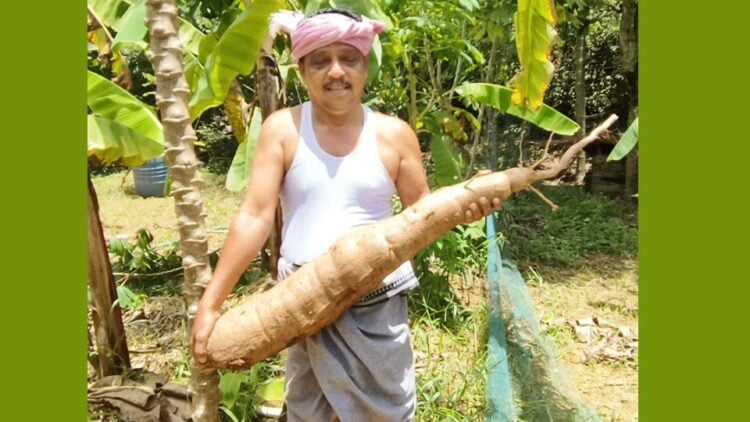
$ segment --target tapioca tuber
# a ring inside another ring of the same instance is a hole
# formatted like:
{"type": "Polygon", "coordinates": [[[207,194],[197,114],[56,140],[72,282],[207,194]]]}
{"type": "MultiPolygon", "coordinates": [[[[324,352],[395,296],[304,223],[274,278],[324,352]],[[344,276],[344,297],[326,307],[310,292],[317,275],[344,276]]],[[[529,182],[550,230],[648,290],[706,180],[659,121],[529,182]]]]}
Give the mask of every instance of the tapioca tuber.
{"type": "Polygon", "coordinates": [[[205,366],[212,368],[243,369],[277,353],[301,338],[314,334],[340,317],[351,305],[377,287],[385,276],[450,230],[465,221],[464,213],[471,203],[477,203],[480,197],[507,199],[514,193],[528,188],[536,181],[553,178],[561,172],[581,149],[599,137],[617,118],[613,115],[587,136],[570,147],[553,167],[543,170],[526,167],[519,167],[484,175],[478,175],[464,182],[436,190],[395,216],[352,231],[339,238],[326,253],[304,265],[282,282],[265,292],[251,296],[222,315],[217,321],[207,343],[208,360],[205,366]]]}

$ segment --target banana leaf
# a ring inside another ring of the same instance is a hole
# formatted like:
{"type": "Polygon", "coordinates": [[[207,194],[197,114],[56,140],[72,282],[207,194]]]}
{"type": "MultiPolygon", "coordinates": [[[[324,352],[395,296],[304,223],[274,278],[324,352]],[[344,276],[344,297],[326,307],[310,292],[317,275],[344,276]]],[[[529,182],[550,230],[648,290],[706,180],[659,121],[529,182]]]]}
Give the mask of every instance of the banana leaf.
{"type": "Polygon", "coordinates": [[[635,146],[638,141],[638,133],[639,129],[638,118],[636,118],[631,124],[615,146],[608,157],[606,161],[616,161],[625,157],[635,146]]]}
{"type": "Polygon", "coordinates": [[[576,122],[549,106],[543,104],[536,110],[527,109],[513,103],[511,98],[513,91],[509,88],[499,85],[484,83],[466,83],[454,89],[459,95],[469,100],[493,107],[505,113],[516,116],[550,132],[567,136],[575,134],[580,128],[576,122]]]}
{"type": "Polygon", "coordinates": [[[262,116],[260,110],[256,110],[253,114],[252,118],[243,142],[239,144],[228,172],[225,184],[226,188],[231,191],[239,191],[248,186],[252,165],[252,159],[262,123],[262,116]]]}
{"type": "Polygon", "coordinates": [[[553,41],[556,36],[554,25],[556,20],[554,0],[518,0],[518,8],[515,17],[515,36],[517,53],[521,68],[519,73],[512,79],[511,86],[513,90],[512,102],[524,109],[529,108],[536,110],[542,106],[543,97],[549,85],[554,69],[550,56],[553,41]]]}
{"type": "Polygon", "coordinates": [[[102,76],[88,70],[87,86],[88,90],[87,104],[93,113],[136,131],[164,146],[163,128],[152,108],[139,100],[128,92],[102,76]]]}
{"type": "Polygon", "coordinates": [[[161,156],[164,151],[164,145],[130,128],[99,116],[89,114],[87,124],[87,157],[95,156],[105,164],[119,163],[128,166],[140,166],[147,160],[161,156]]]}
{"type": "Polygon", "coordinates": [[[256,0],[252,6],[237,17],[230,27],[224,32],[208,56],[205,65],[205,70],[201,73],[190,102],[191,114],[192,119],[196,119],[207,109],[222,104],[227,94],[230,85],[237,75],[247,75],[252,71],[256,64],[262,43],[267,34],[270,14],[279,10],[284,2],[280,0],[256,0]]]}

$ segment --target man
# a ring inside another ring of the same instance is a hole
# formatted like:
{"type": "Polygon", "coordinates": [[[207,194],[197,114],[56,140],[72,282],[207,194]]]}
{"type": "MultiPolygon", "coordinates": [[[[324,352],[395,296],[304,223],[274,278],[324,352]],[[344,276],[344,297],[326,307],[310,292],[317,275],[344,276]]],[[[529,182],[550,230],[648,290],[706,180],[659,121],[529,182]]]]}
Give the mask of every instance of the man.
{"type": "MultiPolygon", "coordinates": [[[[301,105],[277,111],[268,117],[262,126],[253,161],[252,174],[246,197],[233,220],[212,279],[202,297],[193,327],[194,354],[198,362],[205,362],[206,341],[220,312],[221,305],[243,272],[262,247],[272,227],[277,198],[281,197],[283,221],[279,282],[298,267],[324,253],[339,236],[350,230],[392,216],[391,199],[395,192],[406,208],[429,192],[416,135],[404,121],[369,110],[361,104],[367,73],[369,52],[373,37],[384,29],[382,23],[336,9],[327,9],[305,19],[282,17],[282,25],[291,35],[293,56],[297,61],[310,101],[301,105]]],[[[288,349],[285,397],[289,421],[396,421],[413,420],[416,407],[413,358],[410,341],[405,293],[418,285],[410,263],[406,262],[373,291],[354,305],[338,320],[315,335],[297,342],[288,349]]],[[[466,222],[474,221],[495,209],[486,198],[466,209],[466,222]]]]}

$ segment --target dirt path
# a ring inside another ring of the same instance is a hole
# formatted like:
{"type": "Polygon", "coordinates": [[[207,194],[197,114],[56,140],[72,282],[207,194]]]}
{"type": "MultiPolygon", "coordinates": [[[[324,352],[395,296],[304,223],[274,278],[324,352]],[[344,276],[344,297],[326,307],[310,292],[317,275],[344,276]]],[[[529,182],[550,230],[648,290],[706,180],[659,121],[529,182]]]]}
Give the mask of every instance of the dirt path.
{"type": "Polygon", "coordinates": [[[550,337],[554,342],[571,378],[586,402],[593,406],[605,421],[638,421],[638,277],[636,260],[600,256],[590,258],[587,265],[576,268],[559,268],[530,265],[524,273],[537,314],[550,337]]]}

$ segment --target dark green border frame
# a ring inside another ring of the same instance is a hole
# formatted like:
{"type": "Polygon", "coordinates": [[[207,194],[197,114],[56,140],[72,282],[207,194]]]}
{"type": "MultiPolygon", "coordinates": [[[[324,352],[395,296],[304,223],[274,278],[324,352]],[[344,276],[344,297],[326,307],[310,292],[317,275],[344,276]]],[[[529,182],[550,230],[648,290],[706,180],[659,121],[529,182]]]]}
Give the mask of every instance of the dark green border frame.
{"type": "Polygon", "coordinates": [[[746,264],[749,211],[743,204],[747,191],[746,162],[749,156],[747,130],[748,68],[745,64],[748,48],[748,3],[697,3],[645,1],[640,3],[640,186],[640,399],[640,421],[730,421],[746,419],[748,355],[744,347],[749,291],[746,264]]]}
{"type": "MultiPolygon", "coordinates": [[[[748,4],[694,4],[650,1],[639,4],[640,22],[640,264],[640,404],[642,421],[680,420],[685,421],[737,420],[745,414],[748,367],[744,342],[748,287],[745,265],[749,214],[742,201],[747,192],[745,169],[749,155],[747,133],[748,70],[744,64],[747,48],[748,4]]],[[[3,127],[4,162],[0,168],[5,208],[5,251],[4,302],[0,309],[4,338],[0,361],[7,372],[4,415],[10,420],[86,420],[86,354],[85,125],[85,3],[53,2],[38,4],[10,2],[4,6],[4,63],[0,68],[5,104],[3,127]]]]}
{"type": "Polygon", "coordinates": [[[3,303],[0,307],[2,327],[2,361],[4,378],[3,420],[86,420],[86,198],[85,93],[86,15],[85,2],[8,2],[3,5],[3,23],[0,27],[3,41],[3,60],[0,70],[4,106],[2,124],[3,163],[0,168],[4,209],[4,244],[3,303]]]}

